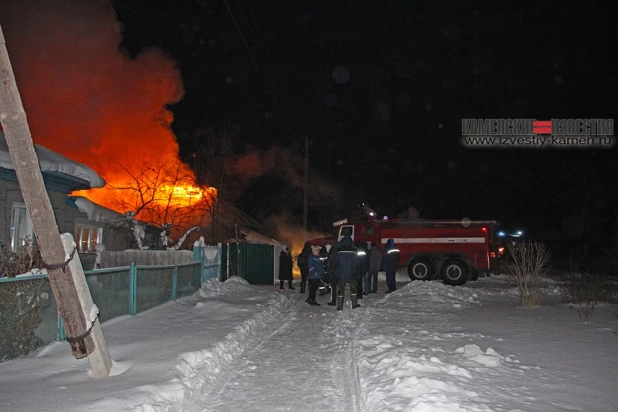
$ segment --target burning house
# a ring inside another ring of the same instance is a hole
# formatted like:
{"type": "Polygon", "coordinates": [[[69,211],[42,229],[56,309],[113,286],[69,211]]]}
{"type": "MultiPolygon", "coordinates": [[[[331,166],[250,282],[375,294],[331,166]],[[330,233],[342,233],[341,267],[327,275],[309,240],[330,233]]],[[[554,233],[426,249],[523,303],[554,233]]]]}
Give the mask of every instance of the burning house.
{"type": "MultiPolygon", "coordinates": [[[[76,2],[57,0],[42,2],[25,1],[0,2],[0,16],[8,50],[34,142],[52,153],[81,166],[71,170],[89,170],[84,176],[68,171],[43,170],[58,218],[61,230],[74,233],[73,223],[78,216],[90,224],[113,220],[148,222],[146,226],[134,225],[133,229],[144,228],[144,244],[132,246],[162,249],[185,247],[201,235],[211,244],[236,237],[240,228],[258,229],[258,224],[235,209],[219,201],[217,188],[196,184],[194,171],[180,160],[178,143],[172,128],[174,117],[170,107],[181,101],[185,93],[181,73],[173,57],[158,49],[149,47],[132,56],[122,46],[122,25],[118,22],[111,2],[76,2]]],[[[16,182],[10,182],[10,168],[6,168],[2,190],[20,197],[16,182]]],[[[99,238],[103,243],[111,241],[95,229],[88,232],[89,245],[99,238]]],[[[9,199],[6,214],[10,218],[13,199],[9,199]]],[[[0,241],[10,245],[10,235],[0,241]]],[[[4,228],[12,227],[9,218],[4,228]]]]}
{"type": "MultiPolygon", "coordinates": [[[[71,233],[75,238],[77,249],[86,268],[90,268],[95,258],[95,248],[99,245],[104,245],[107,250],[124,250],[128,245],[127,233],[117,222],[127,221],[125,215],[92,203],[89,208],[84,201],[70,195],[73,191],[104,187],[105,181],[88,166],[81,164],[41,146],[35,146],[45,185],[49,196],[60,233],[71,233]]],[[[0,245],[5,251],[16,252],[30,240],[34,240],[33,225],[24,202],[12,161],[3,133],[0,130],[0,245]]],[[[155,232],[151,226],[146,230],[152,239],[155,232]]]]}

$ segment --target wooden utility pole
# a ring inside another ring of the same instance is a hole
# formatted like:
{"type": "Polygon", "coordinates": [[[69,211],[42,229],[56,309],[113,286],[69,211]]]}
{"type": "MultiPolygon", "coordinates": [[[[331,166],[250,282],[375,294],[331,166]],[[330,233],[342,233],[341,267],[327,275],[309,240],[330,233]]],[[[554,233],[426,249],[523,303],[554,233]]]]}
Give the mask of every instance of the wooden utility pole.
{"type": "Polygon", "coordinates": [[[93,378],[108,377],[112,362],[99,322],[97,309],[93,302],[72,235],[67,233],[60,235],[49,197],[45,186],[21,99],[14,76],[7,50],[3,33],[0,26],[0,119],[18,180],[27,209],[32,220],[37,242],[48,273],[49,282],[61,316],[64,322],[65,331],[74,356],[79,359],[88,356],[93,378]]]}
{"type": "Polygon", "coordinates": [[[308,200],[309,180],[308,176],[309,172],[309,139],[307,135],[305,135],[305,141],[304,164],[304,187],[303,210],[303,228],[306,234],[308,230],[308,200]]]}

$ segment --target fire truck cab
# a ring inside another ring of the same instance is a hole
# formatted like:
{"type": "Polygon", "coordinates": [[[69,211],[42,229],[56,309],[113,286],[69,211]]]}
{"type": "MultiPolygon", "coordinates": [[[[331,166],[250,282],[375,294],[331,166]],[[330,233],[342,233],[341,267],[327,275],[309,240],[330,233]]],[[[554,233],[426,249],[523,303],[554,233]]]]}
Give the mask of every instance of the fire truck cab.
{"type": "Polygon", "coordinates": [[[417,220],[419,221],[361,219],[360,221],[348,222],[344,220],[334,224],[339,226],[337,240],[349,235],[355,241],[374,243],[383,251],[388,239],[394,239],[396,249],[400,250],[399,266],[406,266],[411,280],[422,280],[441,279],[446,285],[462,285],[469,280],[477,280],[479,271],[489,271],[495,256],[495,236],[498,226],[498,221],[446,220],[417,220]]]}

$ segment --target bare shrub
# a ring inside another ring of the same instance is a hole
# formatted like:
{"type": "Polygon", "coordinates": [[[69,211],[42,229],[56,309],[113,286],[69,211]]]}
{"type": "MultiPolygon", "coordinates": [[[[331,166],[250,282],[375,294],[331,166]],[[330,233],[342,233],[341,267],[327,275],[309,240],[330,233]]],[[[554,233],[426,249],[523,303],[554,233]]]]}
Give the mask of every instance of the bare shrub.
{"type": "Polygon", "coordinates": [[[530,308],[538,305],[541,300],[541,282],[543,277],[547,275],[550,265],[550,255],[544,244],[534,241],[525,241],[515,244],[509,244],[507,248],[508,252],[508,256],[503,266],[506,274],[513,285],[518,288],[521,301],[521,305],[525,308],[530,308]]]}
{"type": "MultiPolygon", "coordinates": [[[[29,280],[10,282],[0,284],[0,362],[27,354],[41,346],[43,342],[34,334],[41,321],[40,312],[49,302],[48,279],[34,279],[29,280]]],[[[39,249],[33,244],[32,240],[28,238],[23,246],[16,253],[4,248],[0,251],[0,269],[2,276],[13,277],[29,272],[36,268],[44,267],[39,249]]]]}
{"type": "Polygon", "coordinates": [[[48,279],[34,279],[0,284],[0,362],[28,354],[43,345],[43,341],[34,332],[41,323],[40,312],[50,303],[48,279]]]}
{"type": "Polygon", "coordinates": [[[577,312],[579,317],[582,322],[586,322],[592,315],[596,306],[601,302],[613,303],[615,288],[608,280],[607,275],[601,274],[582,273],[575,271],[570,271],[566,284],[562,286],[562,295],[565,302],[572,304],[577,308],[577,312]]]}
{"type": "Polygon", "coordinates": [[[43,268],[43,262],[40,251],[36,245],[34,245],[31,238],[26,238],[24,245],[19,248],[17,252],[13,252],[3,247],[0,251],[0,276],[11,277],[15,277],[21,274],[27,273],[36,268],[43,268]]]}

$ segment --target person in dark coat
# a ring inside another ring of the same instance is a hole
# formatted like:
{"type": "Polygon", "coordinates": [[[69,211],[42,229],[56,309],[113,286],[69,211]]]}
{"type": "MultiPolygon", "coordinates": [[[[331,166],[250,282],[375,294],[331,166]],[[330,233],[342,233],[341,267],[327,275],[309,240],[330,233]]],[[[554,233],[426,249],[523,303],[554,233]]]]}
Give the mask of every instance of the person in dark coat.
{"type": "Polygon", "coordinates": [[[369,256],[369,271],[368,280],[365,285],[365,291],[369,293],[377,293],[378,275],[382,259],[382,254],[379,248],[375,242],[372,242],[370,251],[369,256]],[[371,285],[371,289],[369,289],[371,285]]]}
{"type": "Polygon", "coordinates": [[[301,275],[300,292],[302,294],[304,294],[308,277],[308,257],[312,255],[310,243],[306,242],[301,252],[297,258],[297,266],[299,267],[301,275]]]}
{"type": "Polygon", "coordinates": [[[357,288],[358,283],[357,279],[358,273],[358,257],[356,249],[350,236],[344,236],[337,245],[337,249],[335,257],[335,271],[338,283],[337,288],[337,310],[339,311],[343,309],[345,289],[345,284],[350,284],[350,295],[352,303],[352,308],[361,307],[358,303],[357,288]]]}
{"type": "Polygon", "coordinates": [[[400,251],[395,248],[395,244],[393,239],[388,239],[383,257],[385,271],[386,273],[387,293],[393,293],[396,289],[396,274],[397,264],[399,260],[400,256],[400,251]]]}
{"type": "Polygon", "coordinates": [[[337,243],[336,245],[331,246],[329,250],[327,262],[327,271],[331,288],[330,292],[331,298],[330,302],[326,303],[330,306],[336,306],[337,288],[337,282],[338,284],[335,268],[336,261],[337,243]]]}
{"type": "Polygon", "coordinates": [[[363,283],[367,282],[368,271],[369,267],[369,258],[367,244],[368,243],[359,241],[355,244],[357,252],[359,264],[358,270],[357,285],[358,298],[362,300],[363,294],[363,283]]]}
{"type": "Polygon", "coordinates": [[[293,266],[293,262],[288,248],[285,249],[281,251],[279,258],[279,271],[280,289],[284,289],[284,283],[287,279],[288,285],[290,290],[296,290],[292,285],[293,279],[293,272],[292,274],[293,266]]]}
{"type": "Polygon", "coordinates": [[[316,302],[316,294],[322,278],[325,276],[322,260],[320,258],[320,246],[312,246],[312,255],[309,256],[308,261],[308,274],[309,292],[309,296],[305,302],[313,306],[320,306],[320,304],[316,302]]]}

